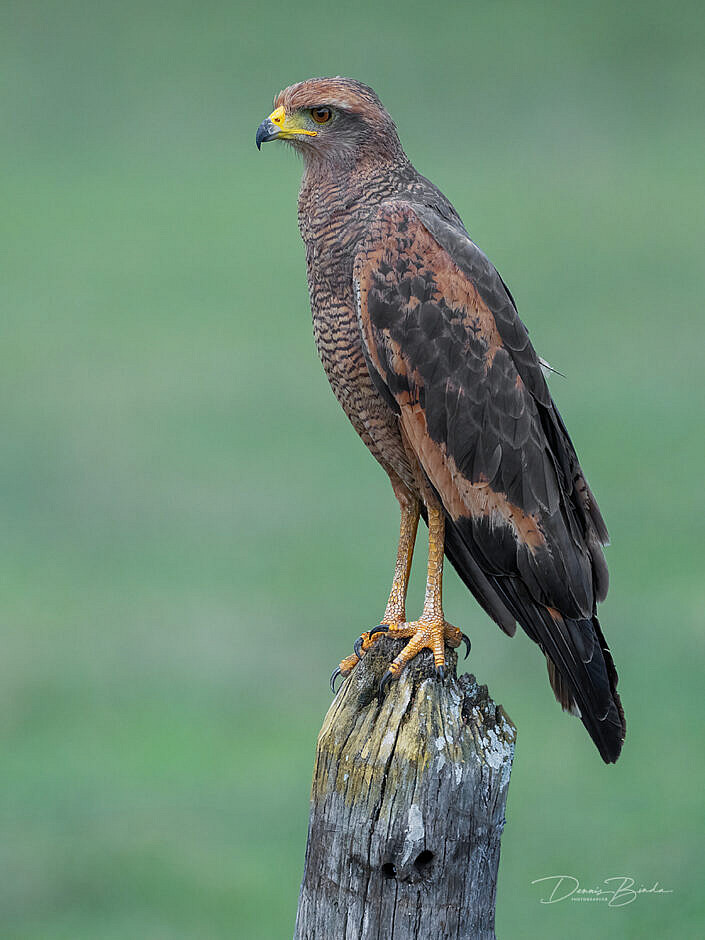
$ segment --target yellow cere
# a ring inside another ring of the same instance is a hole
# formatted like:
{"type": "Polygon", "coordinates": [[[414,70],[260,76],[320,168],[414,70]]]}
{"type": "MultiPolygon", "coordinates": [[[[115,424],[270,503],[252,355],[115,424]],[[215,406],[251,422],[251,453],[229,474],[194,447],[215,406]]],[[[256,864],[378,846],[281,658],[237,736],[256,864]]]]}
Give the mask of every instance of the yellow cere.
{"type": "Polygon", "coordinates": [[[268,120],[278,128],[280,137],[285,139],[292,136],[298,135],[317,136],[317,132],[297,125],[295,119],[299,117],[296,113],[291,116],[287,116],[284,107],[280,106],[273,111],[269,116],[268,120]]]}

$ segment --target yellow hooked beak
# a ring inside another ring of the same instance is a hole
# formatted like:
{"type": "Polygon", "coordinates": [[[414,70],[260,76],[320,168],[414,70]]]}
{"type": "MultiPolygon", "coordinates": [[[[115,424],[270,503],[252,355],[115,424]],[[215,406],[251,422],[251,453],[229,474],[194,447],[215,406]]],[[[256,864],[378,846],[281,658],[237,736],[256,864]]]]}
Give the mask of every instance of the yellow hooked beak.
{"type": "Polygon", "coordinates": [[[262,143],[277,139],[291,139],[300,136],[317,136],[317,132],[303,126],[303,115],[296,112],[289,117],[281,105],[274,111],[259,125],[256,136],[256,145],[259,150],[262,143]]]}

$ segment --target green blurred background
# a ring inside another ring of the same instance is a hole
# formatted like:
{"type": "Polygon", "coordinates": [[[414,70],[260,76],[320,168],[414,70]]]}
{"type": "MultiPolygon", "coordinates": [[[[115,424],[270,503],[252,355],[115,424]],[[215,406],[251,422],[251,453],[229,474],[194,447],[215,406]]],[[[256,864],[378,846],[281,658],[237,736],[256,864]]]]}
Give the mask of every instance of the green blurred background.
{"type": "MultiPolygon", "coordinates": [[[[396,551],[397,509],[388,481],[344,420],[315,356],[296,212],[300,162],[282,146],[255,151],[254,133],[279,87],[312,75],[348,74],[372,83],[393,115],[410,158],[445,191],[509,283],[539,352],[566,375],[550,382],[610,527],[612,588],[601,617],[619,668],[629,733],[620,763],[605,768],[579,722],[562,715],[549,688],[541,655],[523,635],[507,641],[450,572],[445,610],[473,638],[472,668],[520,729],[497,889],[499,937],[686,937],[702,935],[703,721],[703,361],[704,126],[703,13],[699,3],[373,3],[335,8],[326,3],[3,2],[0,17],[2,128],[1,456],[3,649],[0,658],[0,933],[11,938],[280,938],[292,933],[306,835],[310,779],[316,734],[329,703],[328,674],[362,629],[379,621],[396,551]],[[556,873],[576,875],[586,887],[621,873],[674,891],[614,910],[601,903],[542,905],[532,880],[556,873]]],[[[422,571],[417,564],[410,609],[422,598],[422,571]]]]}

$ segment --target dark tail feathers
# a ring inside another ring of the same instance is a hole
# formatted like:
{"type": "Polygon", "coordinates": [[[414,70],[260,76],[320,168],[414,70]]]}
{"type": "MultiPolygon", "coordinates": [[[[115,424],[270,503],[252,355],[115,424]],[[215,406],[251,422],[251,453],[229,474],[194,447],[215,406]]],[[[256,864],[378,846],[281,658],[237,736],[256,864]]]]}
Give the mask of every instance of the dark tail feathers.
{"type": "Polygon", "coordinates": [[[446,517],[446,555],[483,608],[509,636],[515,633],[515,619],[546,655],[550,682],[557,699],[564,709],[579,717],[606,763],[615,762],[620,753],[626,730],[624,714],[617,690],[618,677],[611,654],[596,616],[589,619],[575,620],[566,619],[557,611],[537,603],[517,578],[487,574],[479,567],[453,521],[446,517]]]}

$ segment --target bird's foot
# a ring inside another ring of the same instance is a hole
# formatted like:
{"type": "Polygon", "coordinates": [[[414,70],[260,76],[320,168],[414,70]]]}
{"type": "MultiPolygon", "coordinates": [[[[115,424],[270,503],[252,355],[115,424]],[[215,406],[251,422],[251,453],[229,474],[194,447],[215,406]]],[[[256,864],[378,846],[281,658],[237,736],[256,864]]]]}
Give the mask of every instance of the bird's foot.
{"type": "Polygon", "coordinates": [[[408,663],[424,649],[430,649],[433,654],[437,677],[442,681],[445,677],[445,659],[444,648],[446,644],[452,648],[457,648],[464,642],[466,646],[466,658],[471,646],[469,638],[456,627],[443,620],[423,616],[418,621],[401,624],[394,635],[410,637],[410,641],[390,664],[379,684],[379,699],[382,699],[385,689],[392,679],[397,678],[408,663]]]}
{"type": "Polygon", "coordinates": [[[469,638],[456,627],[444,621],[422,618],[414,622],[384,622],[362,634],[354,644],[354,653],[342,660],[331,675],[330,684],[334,693],[337,677],[347,677],[374,643],[383,635],[395,638],[410,638],[409,642],[391,664],[380,684],[380,697],[387,683],[397,677],[407,663],[426,647],[433,650],[437,676],[444,678],[445,659],[443,649],[446,643],[453,648],[457,648],[464,642],[466,646],[466,658],[469,654],[471,646],[469,638]]]}

